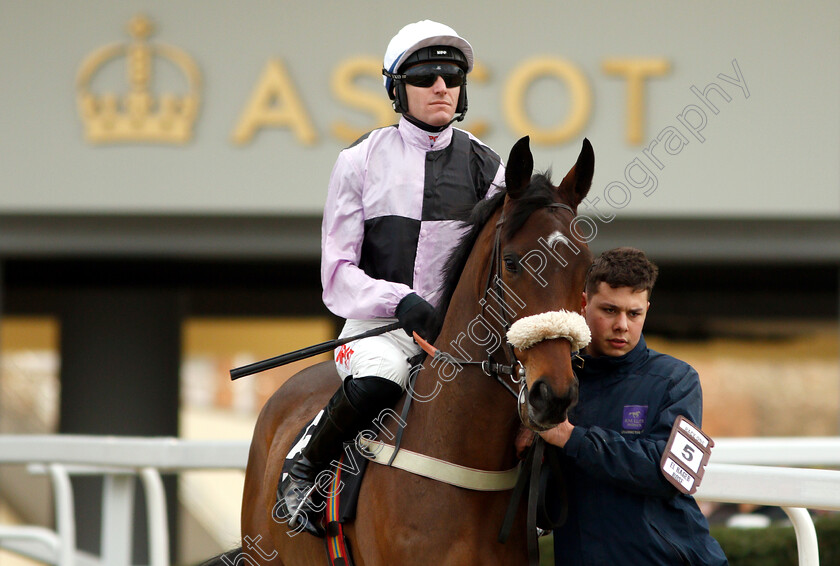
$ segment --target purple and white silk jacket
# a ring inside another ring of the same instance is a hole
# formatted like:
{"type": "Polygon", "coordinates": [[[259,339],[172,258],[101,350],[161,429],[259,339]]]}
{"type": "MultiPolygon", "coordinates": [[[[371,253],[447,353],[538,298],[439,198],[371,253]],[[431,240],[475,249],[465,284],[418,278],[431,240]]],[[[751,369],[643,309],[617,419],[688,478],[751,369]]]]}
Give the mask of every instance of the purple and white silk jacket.
{"type": "Polygon", "coordinates": [[[456,219],[458,213],[496,192],[504,180],[504,168],[498,155],[469,133],[450,126],[438,134],[430,134],[402,118],[398,125],[373,130],[340,153],[331,175],[322,224],[322,247],[321,272],[324,304],[336,315],[344,318],[363,319],[394,316],[399,301],[412,291],[436,306],[440,292],[443,265],[465,230],[464,224],[456,219]]]}

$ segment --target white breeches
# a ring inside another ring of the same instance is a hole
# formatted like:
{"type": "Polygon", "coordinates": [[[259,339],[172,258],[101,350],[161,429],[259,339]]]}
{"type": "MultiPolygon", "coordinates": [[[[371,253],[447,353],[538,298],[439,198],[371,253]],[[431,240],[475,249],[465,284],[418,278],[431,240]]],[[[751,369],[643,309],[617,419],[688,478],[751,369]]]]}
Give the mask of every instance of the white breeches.
{"type": "MultiPolygon", "coordinates": [[[[401,328],[387,333],[354,341],[341,346],[334,351],[335,361],[338,372],[342,378],[353,377],[378,376],[395,382],[405,389],[408,379],[410,369],[408,359],[420,353],[421,349],[401,328]]],[[[378,318],[369,320],[351,319],[347,320],[339,336],[341,338],[362,333],[398,321],[393,318],[378,318]]]]}

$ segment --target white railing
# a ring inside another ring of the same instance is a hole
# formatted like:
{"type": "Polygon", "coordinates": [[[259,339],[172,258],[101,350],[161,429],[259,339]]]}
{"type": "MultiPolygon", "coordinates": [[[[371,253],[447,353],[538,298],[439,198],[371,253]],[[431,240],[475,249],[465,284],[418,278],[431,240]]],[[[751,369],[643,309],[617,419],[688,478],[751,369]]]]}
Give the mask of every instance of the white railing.
{"type": "Polygon", "coordinates": [[[152,438],[52,435],[0,436],[0,464],[27,464],[31,473],[49,473],[52,483],[56,522],[55,529],[39,526],[0,525],[0,546],[36,560],[60,566],[131,566],[131,557],[135,484],[138,476],[144,489],[148,535],[149,566],[169,566],[169,552],[167,504],[160,474],[181,472],[186,470],[231,469],[244,470],[247,461],[248,441],[190,441],[171,438],[152,438]],[[99,556],[76,550],[74,500],[70,479],[71,475],[98,475],[103,477],[101,546],[99,556]]]}
{"type": "Polygon", "coordinates": [[[819,566],[819,559],[816,530],[807,509],[840,510],[840,486],[837,482],[839,472],[832,470],[800,469],[804,467],[829,467],[840,468],[840,437],[807,437],[803,438],[767,437],[763,438],[734,438],[717,440],[712,452],[711,464],[695,497],[700,500],[775,506],[781,507],[790,519],[796,535],[800,566],[819,566]],[[789,466],[783,468],[766,466],[789,466]]]}
{"type": "MultiPolygon", "coordinates": [[[[53,435],[25,435],[21,436],[0,436],[0,464],[28,464],[32,473],[46,473],[51,477],[55,503],[56,529],[39,526],[0,525],[0,546],[50,564],[61,566],[129,566],[131,562],[131,527],[135,481],[139,477],[146,495],[150,566],[169,566],[166,503],[160,474],[209,469],[244,469],[247,461],[248,441],[192,441],[169,438],[141,438],[53,435]],[[74,504],[70,476],[75,474],[96,474],[104,477],[103,494],[102,544],[99,556],[77,551],[75,541],[74,504]]],[[[781,506],[789,516],[796,532],[801,566],[819,566],[816,532],[807,509],[840,510],[840,471],[768,466],[817,466],[840,467],[840,438],[776,438],[772,439],[718,439],[696,498],[709,501],[781,506]]]]}

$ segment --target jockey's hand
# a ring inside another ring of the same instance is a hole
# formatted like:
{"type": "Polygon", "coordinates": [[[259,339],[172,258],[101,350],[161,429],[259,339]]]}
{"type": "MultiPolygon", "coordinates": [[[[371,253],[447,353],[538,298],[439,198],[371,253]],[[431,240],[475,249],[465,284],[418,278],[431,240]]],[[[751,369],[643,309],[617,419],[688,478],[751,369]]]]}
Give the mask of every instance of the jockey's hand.
{"type": "Polygon", "coordinates": [[[398,305],[396,311],[396,315],[401,325],[408,336],[412,336],[414,331],[424,338],[428,336],[428,326],[434,312],[434,307],[429,303],[415,293],[411,293],[403,298],[398,305]]]}

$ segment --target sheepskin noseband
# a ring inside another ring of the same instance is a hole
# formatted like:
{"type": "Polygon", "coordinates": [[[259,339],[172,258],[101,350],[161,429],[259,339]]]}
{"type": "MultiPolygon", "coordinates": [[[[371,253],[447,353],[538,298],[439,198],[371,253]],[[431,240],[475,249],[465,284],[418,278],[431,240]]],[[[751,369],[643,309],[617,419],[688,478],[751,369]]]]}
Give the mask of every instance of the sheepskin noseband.
{"type": "Polygon", "coordinates": [[[571,343],[573,352],[579,351],[589,344],[591,337],[590,331],[584,317],[577,313],[562,310],[547,312],[522,318],[512,324],[507,334],[508,342],[518,349],[524,350],[544,340],[559,338],[568,339],[571,343]]]}

